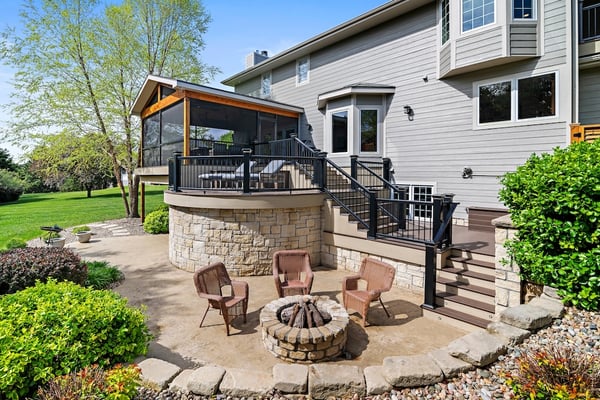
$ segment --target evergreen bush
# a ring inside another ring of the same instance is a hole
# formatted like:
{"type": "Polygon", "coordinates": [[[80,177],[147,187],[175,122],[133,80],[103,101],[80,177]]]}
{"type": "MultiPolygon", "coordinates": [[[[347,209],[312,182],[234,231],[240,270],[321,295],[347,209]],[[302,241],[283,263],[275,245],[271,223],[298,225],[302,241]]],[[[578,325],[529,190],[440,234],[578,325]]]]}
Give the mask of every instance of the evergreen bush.
{"type": "Polygon", "coordinates": [[[150,335],[141,310],[128,307],[126,299],[111,291],[84,288],[74,283],[49,280],[13,294],[0,296],[0,393],[8,399],[17,399],[32,395],[37,388],[57,376],[68,374],[94,364],[105,367],[124,362],[130,362],[136,357],[146,353],[150,335]]]}
{"type": "Polygon", "coordinates": [[[10,202],[18,200],[24,190],[24,185],[16,173],[5,169],[0,169],[0,203],[10,202]]]}
{"type": "Polygon", "coordinates": [[[153,234],[161,234],[169,232],[169,209],[167,205],[162,205],[147,215],[144,222],[144,231],[153,234]]]}
{"type": "Polygon", "coordinates": [[[503,187],[500,191],[500,198],[510,210],[512,222],[518,231],[515,239],[508,241],[507,246],[509,253],[520,267],[522,278],[536,283],[556,287],[565,302],[584,309],[597,310],[600,305],[600,140],[593,143],[578,143],[565,148],[556,148],[552,154],[533,155],[514,172],[507,173],[501,180],[503,187]]]}

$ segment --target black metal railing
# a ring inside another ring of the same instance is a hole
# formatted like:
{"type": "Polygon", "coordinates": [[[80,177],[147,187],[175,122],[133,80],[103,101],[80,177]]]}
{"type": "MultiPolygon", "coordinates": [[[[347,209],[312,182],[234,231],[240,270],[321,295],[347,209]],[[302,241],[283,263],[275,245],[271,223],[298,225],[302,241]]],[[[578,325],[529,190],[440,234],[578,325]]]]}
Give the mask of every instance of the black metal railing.
{"type": "Polygon", "coordinates": [[[600,3],[586,5],[580,2],[579,10],[580,24],[579,23],[580,30],[580,41],[583,42],[596,40],[600,40],[600,3]]]}

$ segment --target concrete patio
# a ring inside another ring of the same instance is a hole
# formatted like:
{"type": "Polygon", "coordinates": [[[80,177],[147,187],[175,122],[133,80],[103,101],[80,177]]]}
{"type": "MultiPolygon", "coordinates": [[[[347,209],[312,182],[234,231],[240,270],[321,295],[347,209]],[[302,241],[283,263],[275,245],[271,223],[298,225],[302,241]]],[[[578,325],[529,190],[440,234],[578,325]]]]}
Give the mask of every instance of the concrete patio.
{"type": "MultiPolygon", "coordinates": [[[[249,282],[250,298],[246,325],[239,319],[233,322],[232,335],[227,338],[222,318],[217,311],[209,311],[202,328],[197,327],[207,303],[196,295],[191,273],[175,269],[168,261],[168,235],[144,236],[94,238],[90,243],[72,243],[68,245],[79,253],[83,259],[104,260],[119,267],[125,275],[125,280],[114,290],[129,299],[132,305],[145,307],[149,326],[155,337],[146,356],[162,359],[183,368],[191,368],[208,364],[214,364],[229,368],[240,368],[271,373],[274,365],[283,362],[269,353],[263,346],[259,323],[259,315],[261,307],[277,297],[272,276],[237,278],[249,282]]],[[[374,302],[369,315],[370,326],[361,328],[359,314],[351,314],[346,351],[351,358],[334,360],[336,364],[364,367],[382,364],[384,357],[424,354],[447,345],[452,341],[462,336],[467,332],[449,325],[423,317],[420,307],[422,295],[394,287],[391,292],[384,294],[383,299],[393,318],[387,318],[381,306],[374,302]]],[[[312,294],[327,296],[341,303],[341,283],[343,277],[353,272],[316,268],[312,294]]]]}

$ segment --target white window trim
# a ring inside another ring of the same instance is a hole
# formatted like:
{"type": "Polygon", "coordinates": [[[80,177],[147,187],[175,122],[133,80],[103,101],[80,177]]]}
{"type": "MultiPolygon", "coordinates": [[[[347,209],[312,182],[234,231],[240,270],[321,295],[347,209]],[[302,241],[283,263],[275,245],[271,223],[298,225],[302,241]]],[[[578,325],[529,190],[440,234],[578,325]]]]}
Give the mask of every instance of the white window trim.
{"type": "Polygon", "coordinates": [[[310,82],[310,56],[306,56],[301,58],[296,61],[296,86],[301,86],[306,84],[310,82]],[[300,83],[299,78],[300,78],[299,69],[300,65],[305,59],[306,61],[307,70],[306,75],[306,79],[300,83]]]}
{"type": "Polygon", "coordinates": [[[352,106],[345,106],[343,107],[328,109],[326,113],[326,131],[325,146],[326,150],[330,155],[335,156],[347,156],[351,155],[354,144],[352,132],[355,120],[353,111],[354,107],[352,106]],[[345,110],[348,114],[348,120],[347,143],[347,152],[333,152],[332,129],[332,114],[344,112],[345,110]]]}
{"type": "MultiPolygon", "coordinates": [[[[433,196],[437,194],[437,182],[405,181],[398,181],[394,182],[399,186],[408,186],[409,191],[408,196],[409,201],[414,201],[414,190],[416,186],[423,187],[431,187],[432,189],[431,195],[433,196]]],[[[419,217],[415,217],[414,205],[409,206],[409,212],[407,216],[410,220],[417,221],[427,221],[431,219],[419,217]]]]}
{"type": "Polygon", "coordinates": [[[515,0],[511,0],[511,6],[510,10],[511,14],[510,13],[512,21],[523,22],[537,21],[537,0],[532,0],[532,14],[533,14],[531,18],[514,18],[514,4],[515,0]]]}
{"type": "Polygon", "coordinates": [[[533,73],[520,74],[512,76],[505,76],[473,83],[473,129],[484,129],[528,125],[542,124],[558,120],[560,115],[560,78],[559,71],[555,70],[537,71],[533,73]],[[555,113],[553,116],[537,117],[522,119],[518,119],[518,81],[527,78],[531,78],[550,74],[555,74],[555,113]],[[511,120],[503,121],[484,123],[479,123],[479,87],[506,81],[511,81],[511,120]]]}
{"type": "Polygon", "coordinates": [[[360,105],[356,107],[357,113],[357,123],[356,127],[357,137],[357,153],[360,155],[370,156],[379,155],[383,154],[382,148],[383,144],[383,106],[377,105],[360,105]],[[377,151],[361,151],[361,121],[361,110],[377,110],[377,151]]]}
{"type": "Polygon", "coordinates": [[[494,0],[494,21],[466,31],[464,30],[463,11],[463,1],[459,1],[460,6],[459,9],[459,17],[460,29],[461,35],[468,35],[472,33],[487,29],[496,25],[498,20],[498,0],[494,0]]]}
{"type": "Polygon", "coordinates": [[[271,71],[270,71],[261,75],[260,88],[260,92],[262,97],[271,97],[272,93],[272,75],[271,71]],[[263,83],[266,77],[268,77],[269,85],[268,89],[268,93],[266,93],[263,83]]]}

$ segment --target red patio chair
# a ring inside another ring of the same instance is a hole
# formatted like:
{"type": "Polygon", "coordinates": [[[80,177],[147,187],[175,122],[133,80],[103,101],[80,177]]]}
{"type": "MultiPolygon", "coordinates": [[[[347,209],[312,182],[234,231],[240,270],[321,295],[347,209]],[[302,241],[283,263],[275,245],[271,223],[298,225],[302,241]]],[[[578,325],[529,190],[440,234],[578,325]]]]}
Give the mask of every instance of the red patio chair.
{"type": "Polygon", "coordinates": [[[310,294],[313,280],[313,274],[310,263],[310,257],[308,252],[304,250],[281,250],[274,253],[273,258],[273,273],[276,289],[279,297],[295,294],[310,294]]]}

